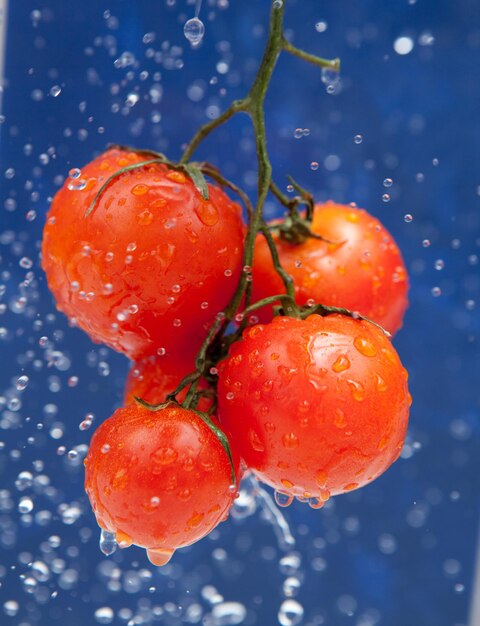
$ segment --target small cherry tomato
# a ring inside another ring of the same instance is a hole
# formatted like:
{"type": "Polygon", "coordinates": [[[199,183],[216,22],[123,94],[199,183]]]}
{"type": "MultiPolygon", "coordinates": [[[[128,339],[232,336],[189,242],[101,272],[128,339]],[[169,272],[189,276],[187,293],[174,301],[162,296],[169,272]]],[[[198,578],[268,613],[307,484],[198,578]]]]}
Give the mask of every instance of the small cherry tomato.
{"type": "Polygon", "coordinates": [[[187,175],[159,162],[125,171],[110,182],[94,205],[94,201],[103,184],[118,171],[152,159],[149,155],[112,148],[80,170],[72,171],[63,188],[56,194],[47,217],[42,248],[43,267],[58,307],[93,339],[136,359],[160,352],[179,350],[193,358],[215,316],[226,307],[236,289],[241,270],[244,230],[240,208],[217,186],[209,185],[209,200],[205,200],[187,175]],[[86,211],[92,207],[91,213],[85,218],[86,211]]]}
{"type": "Polygon", "coordinates": [[[239,475],[239,460],[234,448],[231,449],[233,467],[220,440],[196,412],[172,404],[156,413],[134,404],[119,409],[97,429],[93,436],[86,460],[85,487],[99,525],[103,529],[115,534],[120,546],[126,547],[132,544],[147,548],[147,555],[153,564],[162,565],[168,561],[176,548],[188,545],[204,537],[227,515],[236,495],[239,475]]]}
{"type": "MultiPolygon", "coordinates": [[[[408,276],[401,254],[394,240],[380,222],[364,210],[329,202],[322,205],[316,205],[311,230],[333,243],[311,238],[300,244],[291,244],[272,231],[282,266],[294,281],[296,302],[301,305],[313,302],[345,308],[356,311],[378,323],[393,334],[401,327],[404,314],[408,304],[408,276]]],[[[283,284],[273,266],[270,254],[264,237],[260,235],[256,239],[253,269],[253,301],[286,292],[283,284]]],[[[272,314],[265,309],[256,312],[261,321],[270,321],[272,314]]]]}
{"type": "Polygon", "coordinates": [[[241,340],[231,346],[228,357],[219,364],[218,400],[220,422],[230,431],[239,453],[248,467],[253,469],[258,478],[285,495],[314,499],[311,506],[320,506],[329,496],[346,492],[363,486],[382,474],[396,459],[401,451],[407,427],[410,399],[407,386],[407,373],[391,343],[381,329],[371,323],[339,315],[320,316],[313,315],[304,320],[276,316],[270,324],[253,326],[245,331],[241,340]]]}
{"type": "MultiPolygon", "coordinates": [[[[192,360],[164,357],[149,357],[133,364],[128,374],[125,391],[124,404],[133,403],[135,396],[151,404],[159,404],[165,402],[166,395],[174,391],[185,376],[194,372],[195,366],[192,360]]],[[[198,411],[208,411],[212,404],[211,398],[201,397],[197,406],[198,411]]],[[[208,389],[208,385],[204,379],[200,379],[197,390],[204,391],[208,389]]],[[[177,395],[177,400],[180,404],[185,398],[188,386],[177,395]]]]}

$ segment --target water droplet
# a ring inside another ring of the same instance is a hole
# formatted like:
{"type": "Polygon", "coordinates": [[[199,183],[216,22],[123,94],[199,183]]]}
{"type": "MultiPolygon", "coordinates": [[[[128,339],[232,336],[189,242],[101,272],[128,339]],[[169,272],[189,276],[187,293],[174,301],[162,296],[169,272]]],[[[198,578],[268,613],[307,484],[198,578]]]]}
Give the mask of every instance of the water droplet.
{"type": "Polygon", "coordinates": [[[156,548],[147,549],[147,556],[151,563],[156,566],[162,566],[168,563],[173,555],[174,550],[156,548]]]}
{"type": "Polygon", "coordinates": [[[94,617],[97,622],[101,624],[109,624],[113,621],[114,617],[114,613],[111,607],[100,607],[94,612],[94,617]]]}
{"type": "Polygon", "coordinates": [[[429,239],[424,239],[422,242],[422,246],[425,248],[430,247],[431,243],[429,239]]]}
{"type": "Polygon", "coordinates": [[[32,486],[33,482],[33,476],[31,472],[23,471],[19,473],[15,483],[16,488],[20,491],[22,491],[32,486]]]}
{"type": "Polygon", "coordinates": [[[437,286],[436,286],[432,288],[431,292],[434,297],[439,297],[442,293],[441,288],[437,286]]]}
{"type": "Polygon", "coordinates": [[[293,433],[288,433],[284,435],[283,434],[282,440],[283,446],[286,448],[292,449],[298,447],[299,443],[299,440],[297,436],[293,433]]]}
{"type": "Polygon", "coordinates": [[[246,608],[243,604],[236,602],[221,602],[216,604],[212,607],[211,616],[212,620],[207,621],[214,626],[236,626],[243,623],[247,614],[246,608]]]}
{"type": "Polygon", "coordinates": [[[203,39],[205,32],[205,27],[202,21],[197,17],[195,17],[190,19],[185,23],[184,28],[184,34],[186,38],[190,43],[193,48],[198,47],[203,39]]]}
{"type": "Polygon", "coordinates": [[[280,607],[278,614],[278,621],[281,626],[297,626],[303,620],[304,610],[301,604],[299,604],[296,600],[288,599],[283,602],[280,607]]]}
{"type": "Polygon", "coordinates": [[[321,79],[324,84],[328,86],[334,87],[338,84],[339,80],[339,74],[337,71],[327,68],[322,68],[321,73],[321,79]]]}
{"type": "Polygon", "coordinates": [[[382,195],[382,201],[386,203],[390,202],[391,198],[392,197],[388,194],[386,193],[382,195]]]}
{"type": "Polygon", "coordinates": [[[82,179],[77,179],[79,180],[72,180],[67,184],[67,188],[72,191],[79,191],[85,189],[86,185],[86,181],[82,179]]]}
{"type": "Polygon", "coordinates": [[[443,270],[443,269],[445,266],[445,262],[441,259],[437,259],[434,264],[435,269],[438,271],[443,270]]]}
{"type": "Polygon", "coordinates": [[[363,355],[369,357],[374,357],[377,353],[377,349],[373,343],[366,339],[362,337],[355,337],[354,342],[353,342],[356,349],[363,355]]]}
{"type": "Polygon", "coordinates": [[[290,495],[276,490],[274,493],[274,498],[277,505],[281,507],[286,507],[290,506],[293,501],[294,497],[290,495]]]}
{"type": "Polygon", "coordinates": [[[383,182],[383,186],[386,188],[390,188],[393,184],[393,180],[390,178],[385,178],[383,182]]]}
{"type": "Polygon", "coordinates": [[[50,95],[53,97],[58,97],[60,94],[62,90],[60,86],[59,85],[55,85],[51,87],[50,91],[50,95]]]}
{"type": "Polygon", "coordinates": [[[409,223],[413,221],[413,216],[410,214],[406,214],[404,217],[404,221],[407,223],[409,223]]]}
{"type": "Polygon", "coordinates": [[[328,25],[326,22],[322,21],[315,23],[315,29],[316,31],[321,33],[326,31],[328,27],[328,25]]]}
{"type": "Polygon", "coordinates": [[[351,363],[347,356],[343,355],[340,355],[336,360],[332,366],[332,370],[337,373],[339,373],[346,370],[350,368],[351,363]]]}
{"type": "Polygon", "coordinates": [[[29,381],[29,377],[25,375],[21,375],[17,380],[15,385],[17,390],[21,391],[25,390],[28,385],[29,381]]]}
{"type": "Polygon", "coordinates": [[[363,141],[363,136],[360,134],[358,134],[354,136],[354,143],[358,145],[362,143],[363,141]]]}
{"type": "Polygon", "coordinates": [[[409,37],[403,36],[396,39],[393,44],[393,47],[396,53],[400,55],[407,55],[413,50],[414,44],[413,40],[409,37]]]}
{"type": "Polygon", "coordinates": [[[317,498],[313,497],[308,499],[308,503],[310,508],[314,509],[318,509],[322,508],[325,504],[325,503],[321,498],[317,498]]]}
{"type": "Polygon", "coordinates": [[[29,513],[33,510],[34,506],[33,501],[28,497],[24,497],[22,498],[21,498],[18,504],[18,509],[21,514],[24,514],[29,513]]]}
{"type": "Polygon", "coordinates": [[[141,196],[146,194],[149,192],[150,188],[148,185],[144,184],[137,184],[131,189],[131,193],[136,196],[141,196]]]}
{"type": "Polygon", "coordinates": [[[120,530],[116,532],[115,537],[116,541],[118,545],[121,549],[124,549],[131,546],[133,544],[133,540],[132,539],[128,534],[120,530]]]}
{"type": "Polygon", "coordinates": [[[101,531],[99,545],[101,551],[104,555],[109,556],[115,552],[117,548],[117,543],[115,538],[115,534],[102,529],[101,531]]]}
{"type": "Polygon", "coordinates": [[[319,163],[315,161],[312,161],[310,164],[310,169],[313,171],[317,171],[319,168],[319,163]]]}

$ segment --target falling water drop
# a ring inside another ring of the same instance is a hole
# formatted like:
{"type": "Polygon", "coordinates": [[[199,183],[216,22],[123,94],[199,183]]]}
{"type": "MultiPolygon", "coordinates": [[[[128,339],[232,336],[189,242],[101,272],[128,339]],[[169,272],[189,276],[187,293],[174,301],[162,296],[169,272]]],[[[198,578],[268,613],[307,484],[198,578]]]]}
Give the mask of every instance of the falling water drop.
{"type": "Polygon", "coordinates": [[[184,28],[184,34],[186,38],[190,43],[193,49],[199,46],[203,38],[205,31],[205,27],[202,21],[197,17],[195,17],[190,19],[185,23],[184,28]]]}
{"type": "Polygon", "coordinates": [[[102,529],[100,537],[99,546],[101,551],[104,555],[109,556],[114,553],[117,548],[117,544],[115,534],[102,529]]]}

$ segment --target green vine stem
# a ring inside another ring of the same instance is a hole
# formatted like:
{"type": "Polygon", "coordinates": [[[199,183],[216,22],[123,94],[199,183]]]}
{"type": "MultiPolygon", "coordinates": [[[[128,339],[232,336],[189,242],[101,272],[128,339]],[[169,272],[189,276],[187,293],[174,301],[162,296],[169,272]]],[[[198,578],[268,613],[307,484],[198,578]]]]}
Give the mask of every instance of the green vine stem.
{"type": "MultiPolygon", "coordinates": [[[[184,170],[193,180],[199,191],[205,192],[203,174],[208,176],[236,193],[245,205],[248,217],[248,227],[245,239],[243,262],[244,269],[233,297],[224,311],[218,314],[201,347],[195,362],[195,371],[184,378],[173,392],[167,395],[166,403],[152,406],[138,398],[137,402],[154,410],[158,410],[170,402],[177,402],[176,397],[179,392],[188,387],[183,406],[195,410],[199,397],[204,393],[198,389],[199,380],[204,377],[211,381],[210,368],[224,356],[229,347],[240,335],[248,321],[247,316],[263,306],[281,303],[282,312],[293,317],[303,317],[304,309],[295,304],[293,278],[282,268],[273,237],[263,217],[264,204],[270,191],[288,209],[291,218],[303,222],[297,207],[305,204],[309,218],[313,210],[313,197],[293,181],[291,183],[299,194],[291,199],[285,196],[272,180],[272,168],[267,148],[264,101],[279,55],[284,51],[321,68],[339,72],[339,59],[326,60],[296,48],[285,39],[283,28],[286,0],[271,0],[269,32],[264,53],[254,81],[247,95],[242,99],[233,101],[225,111],[216,118],[201,127],[186,146],[178,164],[167,162],[172,168],[184,170]],[[235,114],[241,112],[249,115],[254,131],[258,166],[257,200],[254,206],[245,192],[222,175],[214,166],[207,163],[192,163],[191,158],[198,147],[213,131],[231,119],[235,114]],[[266,239],[274,266],[284,284],[286,293],[251,304],[251,269],[253,262],[255,239],[260,231],[266,239]],[[243,303],[244,308],[238,330],[225,338],[225,332],[243,303]]],[[[155,157],[151,162],[164,161],[165,157],[158,153],[146,150],[137,152],[155,157]]],[[[121,172],[112,176],[104,185],[88,211],[92,211],[103,189],[121,172]]],[[[130,169],[151,163],[144,162],[130,169]]]]}
{"type": "MultiPolygon", "coordinates": [[[[286,294],[274,299],[272,303],[282,301],[284,313],[297,317],[301,314],[295,302],[293,281],[290,275],[282,268],[273,238],[263,218],[263,210],[269,191],[288,208],[290,215],[303,223],[297,207],[305,204],[309,218],[313,210],[313,200],[310,194],[291,181],[299,195],[291,199],[285,197],[272,180],[272,168],[267,148],[264,101],[279,55],[284,51],[321,68],[338,72],[340,67],[339,59],[327,60],[298,49],[287,41],[284,35],[283,26],[286,1],[271,0],[269,32],[264,53],[254,81],[247,95],[243,98],[232,102],[227,109],[215,119],[200,127],[183,151],[179,164],[187,167],[194,153],[201,143],[216,129],[227,122],[237,113],[244,113],[249,116],[254,130],[258,167],[258,186],[256,203],[254,207],[245,192],[222,176],[214,166],[206,163],[195,164],[202,172],[239,195],[246,207],[249,221],[245,242],[243,262],[244,269],[237,288],[228,306],[216,319],[199,351],[196,361],[197,376],[193,379],[185,402],[188,406],[196,396],[198,381],[215,359],[209,358],[214,354],[221,357],[223,352],[241,333],[247,322],[247,314],[265,305],[257,303],[250,305],[251,283],[250,273],[253,262],[255,239],[260,231],[266,239],[274,266],[285,286],[286,294]],[[243,302],[245,308],[239,329],[228,338],[224,338],[225,332],[243,302]]],[[[177,390],[168,397],[175,397],[177,390]]]]}

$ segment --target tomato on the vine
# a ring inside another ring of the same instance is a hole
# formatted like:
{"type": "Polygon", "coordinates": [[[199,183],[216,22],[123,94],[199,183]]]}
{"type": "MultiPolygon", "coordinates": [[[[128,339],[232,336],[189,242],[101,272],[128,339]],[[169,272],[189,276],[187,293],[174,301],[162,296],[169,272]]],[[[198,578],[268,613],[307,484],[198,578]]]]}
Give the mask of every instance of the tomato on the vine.
{"type": "Polygon", "coordinates": [[[93,436],[86,460],[85,487],[99,525],[103,529],[115,534],[120,546],[126,547],[132,544],[147,548],[147,555],[153,564],[162,565],[168,561],[176,548],[188,545],[202,538],[225,518],[235,498],[239,476],[239,459],[234,447],[231,447],[232,463],[219,438],[195,411],[171,404],[156,413],[134,404],[119,409],[97,429],[93,436]]]}
{"type": "Polygon", "coordinates": [[[217,185],[208,184],[209,200],[205,200],[189,176],[162,163],[154,163],[129,170],[130,166],[147,161],[154,157],[124,149],[111,149],[78,171],[74,171],[54,199],[46,222],[42,249],[43,267],[58,308],[89,334],[94,341],[103,343],[135,359],[159,352],[171,353],[175,349],[194,356],[215,316],[228,304],[236,288],[240,274],[243,251],[244,226],[239,205],[230,200],[217,185]],[[97,194],[110,177],[124,168],[128,169],[113,179],[95,201],[97,194]]]}
{"type": "MultiPolygon", "coordinates": [[[[163,355],[163,357],[148,357],[133,364],[128,375],[125,387],[124,399],[125,405],[134,402],[135,396],[153,405],[165,402],[166,396],[175,390],[183,378],[195,371],[195,364],[187,359],[178,356],[174,358],[163,355]]],[[[201,397],[197,406],[199,411],[207,411],[213,403],[209,397],[201,397]]],[[[209,387],[203,378],[199,380],[198,391],[206,391],[209,387]]],[[[180,404],[185,398],[188,386],[175,397],[180,404]]]]}
{"type": "MultiPolygon", "coordinates": [[[[404,314],[408,304],[408,276],[401,254],[393,238],[379,221],[364,210],[330,202],[315,206],[311,231],[329,241],[310,238],[299,244],[292,244],[282,239],[274,229],[272,233],[282,266],[294,280],[296,302],[302,306],[310,301],[332,306],[343,307],[361,314],[377,322],[393,334],[401,327],[404,314]]],[[[253,301],[286,292],[284,286],[272,263],[270,252],[263,236],[259,235],[256,240],[253,270],[253,301]]],[[[262,322],[271,319],[271,313],[264,309],[257,312],[262,322]]]]}
{"type": "Polygon", "coordinates": [[[275,317],[270,324],[253,326],[245,331],[241,340],[231,346],[228,357],[219,364],[218,396],[220,421],[231,433],[239,454],[260,479],[284,494],[306,498],[318,498],[318,506],[331,495],[343,493],[365,485],[383,473],[399,456],[407,427],[410,399],[407,386],[407,375],[393,346],[381,329],[369,322],[340,315],[319,316],[313,315],[304,320],[287,317],[275,317]]]}

